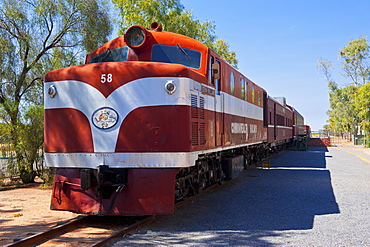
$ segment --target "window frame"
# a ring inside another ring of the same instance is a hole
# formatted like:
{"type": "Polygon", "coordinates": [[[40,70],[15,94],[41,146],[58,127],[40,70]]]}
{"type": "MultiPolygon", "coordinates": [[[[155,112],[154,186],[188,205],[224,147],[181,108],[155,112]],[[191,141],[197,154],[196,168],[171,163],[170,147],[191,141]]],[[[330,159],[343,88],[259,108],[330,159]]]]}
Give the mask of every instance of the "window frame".
{"type": "Polygon", "coordinates": [[[159,62],[171,64],[178,64],[183,65],[190,68],[196,69],[200,69],[202,64],[202,52],[198,51],[198,50],[182,47],[178,44],[177,46],[172,45],[160,44],[155,44],[152,46],[151,59],[152,62],[159,62]],[[182,59],[186,57],[189,59],[182,59]],[[175,50],[180,52],[174,52],[175,50]]]}
{"type": "Polygon", "coordinates": [[[231,95],[235,95],[235,76],[233,71],[231,71],[230,76],[230,91],[231,95]]]}

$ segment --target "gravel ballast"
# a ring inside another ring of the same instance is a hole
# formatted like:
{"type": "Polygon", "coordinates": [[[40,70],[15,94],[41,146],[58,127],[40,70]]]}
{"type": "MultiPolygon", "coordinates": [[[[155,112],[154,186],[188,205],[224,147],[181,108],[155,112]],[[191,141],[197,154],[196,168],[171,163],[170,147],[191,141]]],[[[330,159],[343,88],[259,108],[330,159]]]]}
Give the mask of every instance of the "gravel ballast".
{"type": "Polygon", "coordinates": [[[286,151],[270,159],[271,169],[250,169],[245,171],[240,175],[222,186],[206,192],[198,197],[194,202],[175,211],[174,215],[158,216],[154,222],[127,236],[116,241],[112,246],[156,246],[160,245],[181,246],[292,246],[370,246],[370,155],[340,147],[310,147],[308,151],[286,151]]]}

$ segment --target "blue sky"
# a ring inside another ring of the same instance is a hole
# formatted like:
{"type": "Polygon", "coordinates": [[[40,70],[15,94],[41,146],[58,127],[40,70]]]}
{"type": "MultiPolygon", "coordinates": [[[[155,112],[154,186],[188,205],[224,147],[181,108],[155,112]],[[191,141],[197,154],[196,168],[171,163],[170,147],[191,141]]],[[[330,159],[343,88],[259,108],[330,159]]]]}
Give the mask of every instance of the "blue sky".
{"type": "Polygon", "coordinates": [[[322,129],[328,118],[326,113],[329,107],[327,83],[317,68],[317,61],[321,58],[329,59],[334,62],[335,68],[332,73],[334,78],[340,86],[348,85],[349,81],[342,74],[338,58],[339,52],[351,40],[370,35],[370,0],[353,0],[349,1],[337,0],[230,0],[226,1],[218,0],[180,0],[187,10],[192,10],[195,18],[202,21],[213,20],[216,26],[216,35],[221,39],[227,40],[231,50],[235,51],[239,60],[238,68],[243,74],[266,90],[273,97],[286,97],[288,103],[297,109],[305,118],[305,123],[311,126],[312,130],[322,129]]]}

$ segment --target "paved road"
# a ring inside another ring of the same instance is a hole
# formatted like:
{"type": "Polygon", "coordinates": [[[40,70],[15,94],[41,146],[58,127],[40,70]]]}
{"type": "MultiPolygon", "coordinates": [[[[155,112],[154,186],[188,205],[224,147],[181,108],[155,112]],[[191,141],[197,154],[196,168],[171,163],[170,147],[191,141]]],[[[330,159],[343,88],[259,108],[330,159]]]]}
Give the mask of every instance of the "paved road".
{"type": "Polygon", "coordinates": [[[343,147],[312,147],[307,151],[286,151],[276,156],[271,159],[271,169],[255,169],[246,171],[238,177],[228,182],[223,186],[207,192],[196,199],[193,203],[178,210],[172,215],[159,217],[155,222],[128,236],[117,241],[113,246],[155,246],[160,245],[183,246],[228,246],[232,245],[245,246],[370,246],[370,155],[360,151],[347,149],[343,147]]]}

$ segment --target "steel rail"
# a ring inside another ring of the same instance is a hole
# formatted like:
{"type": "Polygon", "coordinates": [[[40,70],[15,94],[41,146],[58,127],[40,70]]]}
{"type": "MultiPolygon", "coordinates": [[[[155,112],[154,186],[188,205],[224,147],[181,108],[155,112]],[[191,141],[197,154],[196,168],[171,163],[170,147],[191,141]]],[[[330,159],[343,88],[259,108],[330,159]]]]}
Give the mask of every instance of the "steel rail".
{"type": "Polygon", "coordinates": [[[80,216],[71,221],[61,225],[53,228],[44,232],[39,233],[25,238],[13,243],[6,245],[6,247],[21,247],[34,246],[45,242],[59,235],[63,232],[69,231],[71,228],[75,228],[78,225],[83,223],[93,216],[84,216],[82,217],[80,216]]]}
{"type": "Polygon", "coordinates": [[[149,224],[154,221],[155,216],[147,216],[147,217],[133,224],[126,227],[96,243],[91,247],[102,247],[109,242],[117,238],[123,237],[124,236],[133,231],[134,231],[143,226],[149,224]]]}
{"type": "MultiPolygon", "coordinates": [[[[4,246],[7,247],[24,247],[35,246],[46,242],[60,235],[75,229],[77,228],[77,226],[85,223],[89,221],[93,216],[82,216],[84,217],[79,216],[79,217],[69,222],[46,231],[25,238],[10,244],[4,246]]],[[[109,236],[102,239],[96,240],[98,241],[90,246],[97,247],[101,247],[114,239],[122,237],[127,234],[138,229],[139,228],[147,224],[149,224],[154,220],[155,216],[148,216],[136,222],[117,231],[109,236]]]]}
{"type": "MultiPolygon", "coordinates": [[[[44,232],[39,233],[22,239],[16,242],[4,246],[7,247],[22,247],[35,246],[42,243],[46,242],[54,238],[59,235],[63,234],[71,230],[73,228],[74,230],[77,226],[87,222],[96,215],[91,215],[87,216],[79,216],[73,220],[62,225],[53,228],[44,232]]],[[[155,219],[156,215],[151,215],[119,230],[109,236],[99,240],[94,244],[90,245],[94,247],[99,247],[103,246],[114,239],[122,237],[135,230],[143,226],[151,223],[155,219]]],[[[218,187],[220,183],[216,183],[202,189],[202,193],[187,197],[175,203],[175,208],[178,209],[192,202],[199,196],[204,192],[209,191],[218,187]]]]}

